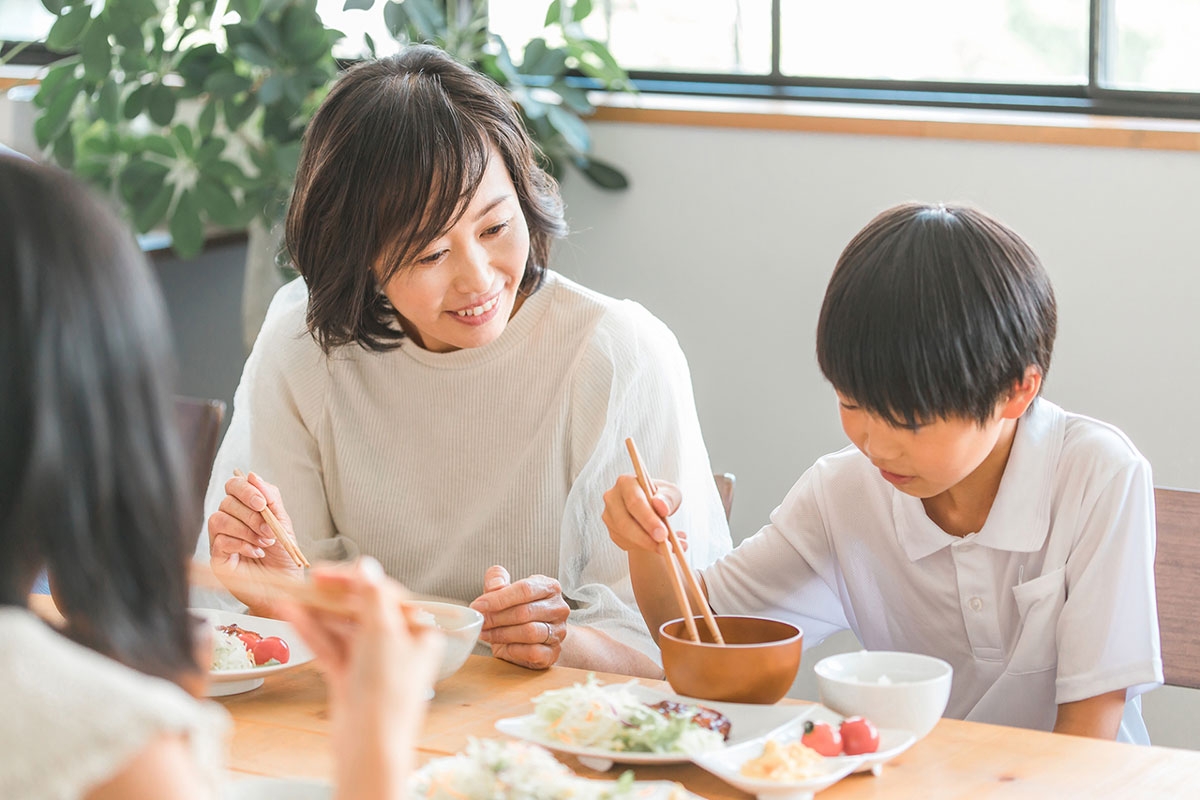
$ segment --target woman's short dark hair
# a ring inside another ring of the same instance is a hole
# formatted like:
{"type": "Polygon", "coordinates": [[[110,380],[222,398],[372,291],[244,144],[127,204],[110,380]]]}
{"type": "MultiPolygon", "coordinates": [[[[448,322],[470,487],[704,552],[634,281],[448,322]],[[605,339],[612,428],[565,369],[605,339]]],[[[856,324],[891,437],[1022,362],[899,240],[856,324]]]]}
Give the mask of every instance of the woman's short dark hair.
{"type": "Polygon", "coordinates": [[[1031,248],[1013,231],[978,210],[964,206],[909,203],[884,211],[859,232],[841,254],[827,289],[818,321],[817,352],[820,369],[838,392],[895,425],[911,426],[936,419],[959,418],[987,421],[1031,365],[1048,373],[1056,330],[1056,304],[1049,277],[1031,248]]]}
{"type": "Polygon", "coordinates": [[[396,347],[405,334],[396,323],[396,313],[379,289],[421,250],[455,224],[479,185],[493,145],[504,160],[530,231],[530,252],[520,290],[529,295],[540,286],[553,239],[567,232],[556,181],[537,165],[537,152],[510,97],[494,81],[457,62],[435,46],[413,45],[393,57],[359,63],[339,78],[307,127],[286,226],[286,243],[291,259],[308,284],[308,327],[324,350],[353,342],[377,351],[396,347]],[[373,271],[382,262],[383,274],[373,271]]]}
{"type": "Polygon", "coordinates": [[[172,355],[161,298],[144,258],[124,224],[64,173],[12,157],[0,156],[0,296],[0,371],[5,381],[0,403],[0,604],[24,606],[36,575],[45,568],[72,638],[139,671],[179,681],[193,678],[197,671],[188,613],[185,571],[195,533],[189,527],[184,474],[168,383],[172,372],[172,355]]]}

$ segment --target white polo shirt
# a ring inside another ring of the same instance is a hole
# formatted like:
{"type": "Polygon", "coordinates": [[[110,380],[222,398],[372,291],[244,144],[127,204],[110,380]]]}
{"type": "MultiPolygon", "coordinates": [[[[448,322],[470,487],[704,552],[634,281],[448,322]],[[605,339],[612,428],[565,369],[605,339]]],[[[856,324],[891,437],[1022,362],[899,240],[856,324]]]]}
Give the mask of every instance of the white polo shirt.
{"type": "Polygon", "coordinates": [[[954,679],[946,717],[1051,730],[1058,705],[1126,688],[1127,704],[1120,739],[1148,743],[1137,695],[1163,682],[1153,572],[1155,537],[1151,466],[1116,427],[1067,412],[1042,398],[1021,417],[998,493],[982,530],[963,537],[950,536],[929,519],[920,500],[896,490],[854,446],[822,458],[798,480],[762,530],[703,572],[712,606],[719,613],[753,614],[788,619],[803,628],[806,646],[815,645],[837,630],[850,628],[867,649],[919,652],[942,658],[954,667],[954,679]]]}

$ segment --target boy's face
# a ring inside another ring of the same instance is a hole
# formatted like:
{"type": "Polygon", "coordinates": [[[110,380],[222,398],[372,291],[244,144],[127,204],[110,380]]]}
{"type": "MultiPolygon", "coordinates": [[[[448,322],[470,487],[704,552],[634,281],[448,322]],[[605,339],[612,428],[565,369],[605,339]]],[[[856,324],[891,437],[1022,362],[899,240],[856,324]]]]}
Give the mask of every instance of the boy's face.
{"type": "Polygon", "coordinates": [[[960,418],[940,419],[912,428],[898,427],[856,405],[852,399],[838,393],[839,409],[843,429],[852,442],[878,469],[882,477],[904,493],[923,499],[934,497],[959,484],[979,467],[995,449],[1003,433],[1010,429],[1037,395],[1041,384],[1041,377],[1035,368],[1030,368],[1021,384],[1015,387],[1012,396],[998,403],[993,415],[981,425],[976,420],[960,418]]]}

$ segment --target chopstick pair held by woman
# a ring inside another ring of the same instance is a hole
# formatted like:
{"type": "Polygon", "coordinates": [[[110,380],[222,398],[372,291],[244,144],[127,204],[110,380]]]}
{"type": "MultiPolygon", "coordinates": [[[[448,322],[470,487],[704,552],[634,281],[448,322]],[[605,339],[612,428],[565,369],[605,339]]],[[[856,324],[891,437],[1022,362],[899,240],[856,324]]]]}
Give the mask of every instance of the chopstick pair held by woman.
{"type": "MultiPolygon", "coordinates": [[[[0,664],[0,796],[7,799],[174,800],[217,797],[227,716],[217,704],[196,701],[191,693],[204,679],[210,655],[198,653],[186,578],[192,539],[185,477],[171,399],[172,360],[165,314],[147,262],[124,226],[68,176],[55,170],[0,155],[0,304],[0,371],[6,382],[0,399],[0,664]],[[57,632],[25,607],[35,578],[45,569],[66,627],[57,632]]],[[[316,654],[328,682],[339,798],[392,798],[402,796],[442,639],[431,630],[409,627],[397,602],[402,590],[368,563],[312,572],[316,584],[334,587],[356,610],[357,623],[295,605],[281,607],[316,654]]]]}

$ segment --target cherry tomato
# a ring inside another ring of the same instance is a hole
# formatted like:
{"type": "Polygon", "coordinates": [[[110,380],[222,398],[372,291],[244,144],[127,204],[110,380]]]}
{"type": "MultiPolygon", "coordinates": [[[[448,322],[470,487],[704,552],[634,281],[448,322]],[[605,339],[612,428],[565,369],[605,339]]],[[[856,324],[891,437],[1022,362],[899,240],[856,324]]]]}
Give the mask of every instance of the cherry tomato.
{"type": "Polygon", "coordinates": [[[858,716],[845,719],[841,724],[840,729],[845,754],[850,755],[866,754],[876,752],[879,747],[879,734],[875,725],[868,719],[858,716]]]}
{"type": "Polygon", "coordinates": [[[802,744],[824,756],[839,756],[842,751],[842,735],[838,730],[823,722],[805,721],[805,732],[801,739],[802,744]]]}
{"type": "Polygon", "coordinates": [[[286,641],[274,636],[264,638],[253,646],[252,653],[257,667],[267,664],[270,660],[275,659],[281,664],[286,664],[290,656],[290,651],[286,641]]]}

